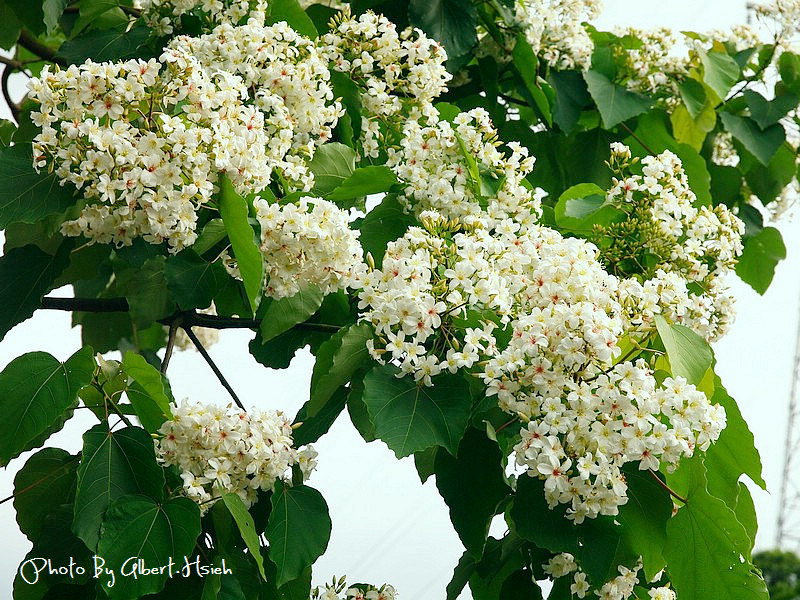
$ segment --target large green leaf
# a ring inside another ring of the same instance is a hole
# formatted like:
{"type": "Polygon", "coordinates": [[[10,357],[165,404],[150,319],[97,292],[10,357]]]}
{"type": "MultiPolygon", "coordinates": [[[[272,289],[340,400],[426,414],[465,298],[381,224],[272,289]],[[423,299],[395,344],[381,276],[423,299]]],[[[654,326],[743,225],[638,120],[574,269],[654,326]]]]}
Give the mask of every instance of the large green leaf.
{"type": "Polygon", "coordinates": [[[263,269],[263,261],[259,247],[255,240],[255,233],[248,221],[248,209],[246,201],[235,191],[228,177],[222,176],[220,182],[219,209],[233,249],[251,308],[255,312],[257,305],[257,299],[262,291],[263,269]]]}
{"type": "Polygon", "coordinates": [[[781,125],[777,124],[772,125],[762,130],[752,118],[738,116],[727,112],[720,112],[720,117],[727,131],[731,133],[760,163],[767,166],[786,138],[785,131],[781,125]]]}
{"type": "Polygon", "coordinates": [[[482,555],[486,541],[490,522],[496,513],[498,505],[511,491],[504,477],[502,453],[497,443],[487,438],[483,432],[469,428],[459,446],[456,458],[445,452],[437,452],[434,467],[437,488],[448,506],[452,523],[466,549],[478,559],[482,555]]]}
{"type": "Polygon", "coordinates": [[[91,550],[96,548],[104,515],[113,501],[127,494],[143,494],[157,500],[163,496],[164,472],[156,461],[153,440],[144,429],[133,427],[112,431],[102,422],[86,432],[83,437],[84,442],[81,461],[79,468],[72,529],[86,544],[91,550]]]}
{"type": "Polygon", "coordinates": [[[532,101],[532,107],[536,109],[543,120],[548,126],[552,126],[552,109],[547,96],[542,88],[542,82],[537,75],[538,60],[525,35],[521,33],[517,37],[512,54],[513,62],[524,84],[524,89],[530,97],[529,101],[532,101]]]}
{"type": "Polygon", "coordinates": [[[16,0],[4,0],[4,4],[8,5],[14,13],[17,19],[31,31],[38,35],[44,33],[44,17],[42,4],[41,0],[36,1],[16,0]]]}
{"type": "Polygon", "coordinates": [[[112,600],[133,600],[146,594],[158,592],[163,588],[168,578],[178,576],[185,560],[191,560],[196,540],[201,531],[200,511],[196,503],[187,498],[173,498],[163,502],[158,502],[149,497],[140,495],[126,495],[116,499],[110,506],[103,522],[98,547],[98,556],[105,560],[104,569],[114,570],[114,586],[107,586],[111,581],[109,576],[104,573],[98,579],[98,583],[104,586],[105,594],[112,600]],[[144,562],[145,567],[156,568],[156,573],[140,574],[136,577],[124,576],[125,571],[129,573],[133,562],[138,559],[144,562]]]}
{"type": "Polygon", "coordinates": [[[78,458],[59,448],[46,448],[31,456],[14,478],[14,506],[20,530],[32,541],[36,540],[42,531],[45,517],[56,509],[60,504],[72,501],[75,492],[78,458]]]}
{"type": "Polygon", "coordinates": [[[559,197],[554,210],[556,221],[560,229],[573,232],[587,234],[591,233],[595,224],[608,225],[617,217],[624,216],[623,212],[611,205],[606,203],[606,195],[604,190],[595,184],[587,183],[573,186],[568,189],[559,197]]]}
{"type": "Polygon", "coordinates": [[[576,71],[565,71],[551,70],[547,78],[548,83],[553,87],[556,93],[556,100],[553,109],[553,119],[566,135],[572,132],[579,119],[584,106],[589,102],[590,98],[586,83],[580,72],[576,71]]]}
{"type": "Polygon", "coordinates": [[[583,73],[590,94],[597,106],[602,118],[605,129],[610,129],[622,122],[632,118],[646,111],[652,104],[651,100],[633,92],[627,90],[609,80],[606,76],[596,71],[588,70],[583,73]]]}
{"type": "Polygon", "coordinates": [[[300,5],[297,0],[271,0],[267,6],[267,23],[273,23],[283,21],[287,22],[294,30],[301,34],[312,39],[316,39],[318,32],[313,22],[300,5]]]}
{"type": "Polygon", "coordinates": [[[750,116],[759,126],[762,130],[777,123],[793,109],[797,107],[798,103],[798,97],[792,94],[787,94],[779,95],[769,101],[759,93],[753,90],[745,90],[743,95],[750,111],[750,116]]]}
{"type": "Polygon", "coordinates": [[[679,90],[681,97],[687,110],[692,118],[696,118],[703,109],[707,102],[707,96],[704,85],[695,79],[688,78],[679,84],[679,90]]]}
{"type": "Polygon", "coordinates": [[[721,500],[709,494],[706,488],[705,468],[697,460],[693,465],[687,497],[688,501],[667,524],[667,541],[664,552],[668,565],[669,578],[679,598],[695,598],[707,600],[767,600],[769,596],[763,579],[750,562],[741,558],[749,555],[751,542],[746,530],[738,521],[734,512],[721,500]]]}
{"type": "Polygon", "coordinates": [[[34,170],[31,145],[21,144],[0,149],[0,181],[4,182],[0,190],[0,229],[12,223],[34,223],[50,215],[61,213],[75,203],[74,190],[68,185],[64,187],[59,185],[59,178],[53,173],[48,173],[46,167],[39,173],[34,170]]]}
{"type": "Polygon", "coordinates": [[[299,577],[306,567],[313,564],[327,547],[332,527],[327,505],[321,494],[313,488],[304,485],[292,486],[278,483],[272,495],[272,509],[266,529],[265,534],[269,544],[269,558],[277,567],[276,583],[278,587],[299,577]]]}
{"type": "Polygon", "coordinates": [[[309,286],[302,289],[294,295],[271,301],[264,312],[260,326],[260,339],[262,344],[287,331],[297,324],[304,322],[320,308],[324,299],[324,295],[320,288],[313,286],[309,286]]]}
{"type": "Polygon", "coordinates": [[[164,271],[168,288],[182,310],[190,310],[196,308],[203,309],[209,307],[217,292],[221,289],[228,278],[225,268],[220,262],[207,262],[190,249],[186,249],[176,255],[168,257],[165,264],[164,271]]]}
{"type": "Polygon", "coordinates": [[[408,7],[408,13],[410,22],[443,45],[446,51],[449,60],[457,59],[468,54],[477,43],[476,22],[476,11],[474,5],[467,0],[410,0],[408,7]]]}
{"type": "Polygon", "coordinates": [[[433,379],[434,387],[418,386],[410,376],[396,377],[398,369],[390,365],[374,367],[364,378],[363,399],[377,435],[400,458],[434,446],[444,446],[454,456],[466,429],[471,409],[471,403],[468,383],[460,376],[448,374],[439,375],[433,379]]]}
{"type": "Polygon", "coordinates": [[[139,354],[130,351],[125,354],[123,362],[123,370],[131,379],[126,390],[126,394],[143,426],[150,433],[156,432],[166,420],[172,416],[169,397],[167,392],[168,388],[164,377],[160,372],[147,362],[145,358],[139,354]]]}
{"type": "Polygon", "coordinates": [[[360,243],[365,253],[371,253],[377,267],[380,268],[387,244],[403,236],[409,227],[416,224],[415,218],[405,211],[395,195],[389,193],[380,204],[367,213],[360,225],[360,243]]]}
{"type": "Polygon", "coordinates": [[[19,36],[22,27],[21,23],[12,9],[8,4],[4,2],[0,4],[0,48],[7,50],[11,50],[15,44],[19,36]]]}
{"type": "Polygon", "coordinates": [[[326,199],[331,201],[343,208],[349,208],[356,205],[355,200],[371,194],[386,192],[398,181],[392,170],[385,166],[376,165],[358,168],[336,188],[326,195],[326,199]]]}
{"type": "Polygon", "coordinates": [[[132,271],[131,277],[127,281],[125,295],[128,301],[131,319],[136,327],[143,329],[148,327],[160,319],[166,318],[175,312],[175,304],[170,295],[164,269],[165,265],[165,257],[158,256],[148,260],[139,268],[132,271]]]}
{"type": "Polygon", "coordinates": [[[39,307],[43,296],[52,289],[56,278],[67,268],[72,242],[64,242],[53,256],[33,244],[7,250],[0,260],[0,302],[4,308],[0,320],[0,341],[15,326],[31,317],[39,307]]]}
{"type": "Polygon", "coordinates": [[[311,379],[310,398],[307,409],[309,415],[313,416],[323,409],[339,387],[345,385],[359,369],[371,360],[366,344],[373,336],[372,327],[366,323],[352,325],[341,330],[320,346],[316,353],[316,360],[311,379]]]}
{"type": "MultiPolygon", "coordinates": [[[[753,193],[757,195],[765,206],[776,199],[786,186],[790,184],[795,175],[797,167],[795,151],[788,142],[781,145],[766,167],[759,163],[752,165],[745,173],[746,180],[753,193]]],[[[741,176],[739,170],[732,167],[727,167],[734,170],[738,177],[733,181],[741,190],[741,176]]],[[[727,202],[736,198],[736,193],[722,196],[718,199],[727,202]]],[[[740,212],[738,216],[744,220],[742,213],[744,206],[740,206],[740,212]]],[[[748,230],[747,235],[753,235],[748,230]]]]}
{"type": "Polygon", "coordinates": [[[682,325],[670,324],[660,315],[656,315],[655,320],[659,335],[666,349],[670,364],[672,375],[684,377],[690,384],[699,384],[714,360],[711,348],[705,340],[690,329],[682,325]]]}
{"type": "Polygon", "coordinates": [[[328,432],[331,426],[341,413],[346,404],[350,390],[344,387],[339,387],[321,409],[312,416],[307,413],[310,401],[305,403],[298,412],[294,420],[296,428],[292,435],[295,447],[315,442],[323,435],[328,432]]]}
{"type": "Polygon", "coordinates": [[[0,374],[0,414],[4,415],[0,423],[0,464],[7,465],[8,461],[26,449],[29,443],[44,433],[61,418],[77,397],[78,390],[90,381],[95,367],[91,348],[87,347],[78,351],[63,364],[45,352],[28,353],[14,359],[0,374]]]}
{"type": "Polygon", "coordinates": [[[704,71],[703,76],[704,82],[715,92],[720,99],[724,99],[734,84],[739,80],[740,70],[738,65],[733,58],[726,54],[721,52],[707,52],[701,51],[699,52],[704,71]]]}
{"type": "Polygon", "coordinates": [[[245,504],[238,495],[230,493],[226,493],[222,495],[222,500],[232,516],[246,545],[257,564],[261,578],[266,579],[260,545],[258,535],[256,531],[253,519],[245,504]]]}
{"type": "Polygon", "coordinates": [[[356,153],[352,148],[340,143],[333,142],[324,145],[317,149],[309,165],[310,170],[314,175],[314,187],[312,191],[322,195],[326,195],[332,192],[352,176],[355,171],[356,153]]]}
{"type": "Polygon", "coordinates": [[[98,62],[125,60],[135,58],[152,58],[155,54],[146,44],[152,33],[148,27],[136,26],[129,30],[95,29],[82,34],[75,38],[64,42],[59,49],[58,56],[69,64],[80,64],[89,59],[98,62]]]}
{"type": "Polygon", "coordinates": [[[779,230],[773,227],[766,227],[754,236],[746,240],[744,250],[735,268],[737,275],[759,293],[763,295],[771,284],[777,264],[786,257],[786,248],[779,230]]]}

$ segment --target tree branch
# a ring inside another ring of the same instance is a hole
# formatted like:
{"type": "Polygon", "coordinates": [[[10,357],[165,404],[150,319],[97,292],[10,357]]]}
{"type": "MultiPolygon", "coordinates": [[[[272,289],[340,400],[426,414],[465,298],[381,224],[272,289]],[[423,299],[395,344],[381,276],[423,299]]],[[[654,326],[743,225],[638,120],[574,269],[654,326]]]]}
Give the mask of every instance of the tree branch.
{"type": "Polygon", "coordinates": [[[14,120],[18,122],[19,120],[19,106],[15,103],[11,97],[9,89],[9,78],[13,71],[11,65],[6,63],[6,65],[3,69],[2,76],[0,76],[0,85],[2,88],[2,95],[11,113],[14,120]]]}
{"type": "Polygon", "coordinates": [[[181,318],[179,317],[174,319],[170,325],[168,339],[164,357],[162,361],[161,370],[162,374],[166,373],[174,347],[176,334],[181,322],[181,318]]]}
{"type": "Polygon", "coordinates": [[[61,65],[66,65],[65,61],[59,57],[54,49],[40,42],[27,30],[23,29],[17,42],[22,47],[46,61],[61,65]]]}
{"type": "Polygon", "coordinates": [[[648,470],[651,475],[661,487],[667,491],[670,495],[684,504],[688,504],[688,500],[679,495],[675,492],[651,469],[648,470]]]}
{"type": "Polygon", "coordinates": [[[220,382],[225,388],[231,396],[236,404],[242,411],[246,411],[244,406],[234,391],[199,340],[189,325],[184,324],[181,326],[198,351],[202,356],[215,374],[220,382]]]}

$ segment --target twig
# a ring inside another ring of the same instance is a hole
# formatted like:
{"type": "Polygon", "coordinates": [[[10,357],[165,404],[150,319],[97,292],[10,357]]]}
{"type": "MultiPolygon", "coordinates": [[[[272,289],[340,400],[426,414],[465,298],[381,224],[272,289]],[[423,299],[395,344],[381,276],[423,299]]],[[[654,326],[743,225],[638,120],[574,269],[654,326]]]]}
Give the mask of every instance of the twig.
{"type": "Polygon", "coordinates": [[[23,29],[20,34],[19,38],[16,42],[23,48],[45,60],[60,65],[66,65],[65,61],[59,57],[54,49],[40,42],[27,30],[23,29]]]}
{"type": "Polygon", "coordinates": [[[626,130],[647,152],[654,156],[659,154],[653,150],[632,130],[622,121],[620,124],[622,128],[626,130]]]}
{"type": "Polygon", "coordinates": [[[199,340],[192,330],[190,325],[183,324],[181,326],[198,351],[206,361],[221,383],[231,396],[234,401],[241,410],[245,411],[245,408],[234,391],[199,340]]]}
{"type": "Polygon", "coordinates": [[[2,89],[3,98],[8,106],[14,120],[18,122],[19,120],[19,107],[13,100],[10,95],[9,88],[9,78],[13,71],[11,66],[7,64],[3,69],[2,75],[0,78],[0,85],[2,89]]]}
{"type": "Polygon", "coordinates": [[[176,334],[182,320],[179,314],[170,324],[168,339],[164,357],[160,369],[162,374],[166,373],[174,347],[176,334]]]}
{"type": "Polygon", "coordinates": [[[495,434],[500,432],[517,421],[518,421],[518,417],[515,417],[505,423],[495,430],[495,434]]]}
{"type": "Polygon", "coordinates": [[[71,462],[62,465],[52,472],[20,490],[1,500],[0,501],[0,505],[1,505],[37,487],[57,474],[66,468],[71,467],[73,463],[71,462]]]}
{"type": "Polygon", "coordinates": [[[0,63],[4,64],[14,69],[22,68],[23,64],[22,62],[15,59],[5,57],[0,55],[0,63]]]}
{"type": "Polygon", "coordinates": [[[661,487],[667,491],[670,495],[684,504],[688,504],[688,500],[679,495],[675,492],[662,480],[658,476],[652,469],[647,469],[651,475],[661,487]]]}

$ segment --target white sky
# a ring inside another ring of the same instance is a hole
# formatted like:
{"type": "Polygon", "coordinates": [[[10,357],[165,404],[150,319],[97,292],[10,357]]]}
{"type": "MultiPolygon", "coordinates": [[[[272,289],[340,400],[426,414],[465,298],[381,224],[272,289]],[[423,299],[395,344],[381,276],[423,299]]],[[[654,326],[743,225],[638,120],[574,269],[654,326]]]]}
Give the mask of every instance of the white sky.
{"type": "MultiPolygon", "coordinates": [[[[398,461],[381,441],[365,444],[344,414],[318,444],[319,468],[309,483],[322,492],[330,507],[334,530],[327,553],[317,562],[314,580],[319,583],[345,573],[350,581],[391,582],[406,600],[436,600],[444,597],[444,589],[463,550],[449,522],[447,510],[431,479],[421,487],[411,458],[398,461]]],[[[764,473],[770,492],[754,493],[760,524],[757,546],[764,549],[774,543],[788,401],[800,296],[800,219],[779,224],[787,243],[789,258],[780,265],[770,290],[762,298],[736,279],[731,283],[738,302],[738,318],[731,333],[715,346],[719,374],[753,430],[764,464],[764,473]]],[[[282,409],[292,416],[307,399],[313,357],[303,351],[286,371],[270,371],[257,364],[246,351],[252,332],[225,331],[210,352],[245,404],[282,409]]],[[[638,0],[606,0],[600,27],[623,23],[643,27],[663,26],[701,30],[745,22],[744,0],[673,0],[669,3],[638,0]]],[[[0,344],[0,367],[25,351],[44,350],[63,360],[80,346],[79,331],[71,328],[68,313],[40,311],[35,317],[12,330],[0,344]]],[[[176,353],[168,371],[176,397],[227,403],[230,399],[198,354],[176,353]]],[[[0,589],[10,590],[16,567],[30,546],[16,526],[11,502],[0,505],[0,528],[4,539],[0,552],[0,589]]],[[[76,453],[81,449],[80,434],[92,424],[86,415],[77,416],[48,443],[76,453]]],[[[24,462],[24,456],[0,473],[0,498],[12,494],[14,473],[24,462]]]]}

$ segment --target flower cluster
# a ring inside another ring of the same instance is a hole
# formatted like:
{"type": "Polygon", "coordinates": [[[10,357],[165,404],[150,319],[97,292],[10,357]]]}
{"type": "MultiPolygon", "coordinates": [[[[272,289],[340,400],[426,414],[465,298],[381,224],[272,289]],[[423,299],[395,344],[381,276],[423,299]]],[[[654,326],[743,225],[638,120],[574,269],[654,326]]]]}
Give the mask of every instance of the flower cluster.
{"type": "Polygon", "coordinates": [[[142,15],[146,24],[153,29],[156,34],[163,36],[172,34],[175,30],[175,26],[181,22],[181,16],[188,14],[197,14],[207,23],[213,25],[224,23],[230,23],[235,24],[239,22],[252,11],[262,11],[266,8],[267,0],[134,0],[134,6],[142,11],[142,15]]]}
{"type": "Polygon", "coordinates": [[[361,136],[360,142],[364,156],[378,157],[381,143],[386,143],[387,138],[394,143],[406,118],[433,117],[436,112],[431,102],[444,92],[451,77],[445,68],[446,53],[440,44],[417,29],[408,28],[398,34],[394,24],[384,17],[368,11],[356,18],[345,11],[332,20],[330,32],[321,37],[324,52],[330,61],[332,69],[347,74],[359,88],[362,109],[361,136]]]}
{"type": "Polygon", "coordinates": [[[403,137],[398,150],[389,149],[388,164],[406,186],[403,197],[407,209],[418,214],[431,209],[450,219],[459,219],[468,224],[484,218],[486,224],[491,226],[505,219],[511,218],[526,226],[540,217],[540,199],[525,184],[524,178],[533,168],[533,158],[528,156],[527,149],[516,143],[509,143],[510,157],[498,149],[497,134],[491,123],[488,113],[483,109],[477,108],[465,113],[459,113],[452,123],[440,119],[426,127],[416,120],[408,120],[403,129],[403,137]]]}
{"type": "Polygon", "coordinates": [[[306,286],[317,286],[325,294],[352,286],[359,280],[366,268],[363,262],[363,252],[357,238],[359,234],[348,226],[349,214],[332,203],[319,198],[303,197],[298,202],[281,205],[258,198],[254,203],[261,230],[261,250],[266,266],[266,295],[276,299],[294,295],[306,286]]]}
{"type": "Polygon", "coordinates": [[[725,293],[724,276],[731,271],[742,251],[743,223],[722,204],[712,209],[706,206],[696,207],[697,199],[691,189],[679,158],[669,151],[642,159],[641,175],[631,173],[630,149],[616,142],[612,147],[611,167],[615,174],[612,187],[607,193],[607,201],[625,213],[625,218],[606,226],[598,227],[591,238],[601,244],[600,239],[611,240],[602,246],[601,259],[613,273],[623,276],[640,275],[646,279],[643,285],[631,277],[623,284],[625,297],[632,299],[637,298],[643,301],[630,303],[632,319],[652,320],[654,301],[669,320],[685,324],[708,339],[715,339],[724,333],[733,318],[732,302],[725,293]],[[696,294],[689,290],[693,284],[702,291],[696,294]],[[668,302],[658,302],[656,294],[668,302]],[[669,296],[664,298],[664,290],[669,290],[669,296]]]}
{"type": "Polygon", "coordinates": [[[311,594],[311,600],[396,600],[397,593],[394,587],[388,584],[378,587],[366,584],[360,584],[351,587],[347,587],[345,576],[338,579],[334,577],[331,583],[315,588],[311,594]]]}
{"type": "Polygon", "coordinates": [[[280,412],[255,410],[244,412],[234,408],[184,402],[173,410],[173,417],[162,425],[155,443],[157,457],[164,465],[176,465],[181,472],[184,493],[206,510],[224,493],[235,493],[249,506],[255,501],[257,490],[271,490],[277,481],[286,478],[288,470],[298,464],[306,478],[316,465],[316,453],[310,446],[300,452],[293,448],[291,422],[280,412]]]}
{"type": "Polygon", "coordinates": [[[252,12],[246,24],[239,26],[228,23],[219,24],[211,33],[197,37],[180,36],[171,41],[171,46],[195,57],[198,62],[209,71],[219,70],[241,76],[254,104],[264,115],[266,132],[269,137],[268,152],[270,163],[281,172],[283,177],[300,189],[310,189],[313,181],[305,160],[312,158],[316,147],[329,140],[342,109],[340,103],[334,100],[327,60],[313,41],[299,34],[284,22],[266,25],[264,13],[252,12]]]}
{"type": "Polygon", "coordinates": [[[83,235],[96,242],[129,245],[138,236],[153,244],[168,241],[172,252],[194,243],[198,207],[209,200],[219,173],[226,173],[238,190],[259,191],[270,182],[269,162],[265,153],[268,143],[263,116],[257,109],[243,105],[244,88],[240,78],[223,72],[211,77],[190,55],[170,49],[157,61],[134,60],[117,63],[86,63],[64,69],[44,67],[40,76],[29,81],[30,98],[39,104],[39,110],[30,116],[43,130],[33,141],[35,167],[53,169],[61,182],[75,185],[88,201],[77,219],[64,222],[61,232],[71,236],[83,235]]]}
{"type": "MultiPolygon", "coordinates": [[[[582,599],[591,591],[591,587],[584,572],[580,569],[572,555],[568,553],[562,553],[555,556],[543,565],[543,570],[554,578],[560,578],[574,573],[573,580],[570,586],[570,593],[575,597],[582,599]]],[[[594,592],[601,600],[626,600],[634,595],[634,588],[640,584],[639,573],[642,568],[641,557],[633,569],[620,565],[618,569],[619,575],[604,584],[594,592]]],[[[676,595],[672,589],[664,586],[652,587],[647,590],[650,600],[676,600],[676,595]]]]}
{"type": "Polygon", "coordinates": [[[573,382],[548,368],[548,363],[520,353],[515,365],[512,361],[517,346],[512,343],[501,356],[507,367],[501,369],[496,363],[486,368],[503,372],[501,378],[490,383],[504,386],[497,392],[509,398],[505,403],[531,421],[521,430],[522,439],[515,447],[517,464],[526,467],[528,475],[544,480],[545,496],[550,506],[568,503],[567,515],[577,523],[601,515],[617,515],[619,506],[627,502],[627,487],[622,468],[628,462],[638,463],[639,470],[673,469],[683,456],[691,456],[696,448],[704,450],[718,438],[726,422],[724,407],[710,403],[705,395],[680,377],[668,378],[659,386],[642,359],[633,364],[621,363],[590,381],[573,382]]]}

